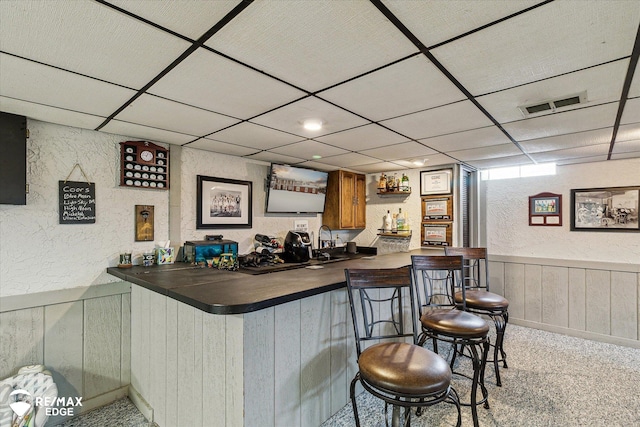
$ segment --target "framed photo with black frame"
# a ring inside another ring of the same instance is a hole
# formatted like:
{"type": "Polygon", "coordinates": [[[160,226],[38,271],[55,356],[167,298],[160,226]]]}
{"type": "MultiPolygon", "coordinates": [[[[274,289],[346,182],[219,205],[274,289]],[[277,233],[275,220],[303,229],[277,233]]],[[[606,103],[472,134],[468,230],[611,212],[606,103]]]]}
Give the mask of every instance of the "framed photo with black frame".
{"type": "Polygon", "coordinates": [[[252,228],[252,182],[230,179],[197,175],[197,229],[234,228],[252,228]]]}
{"type": "Polygon", "coordinates": [[[640,186],[629,186],[625,187],[615,187],[576,189],[571,189],[571,231],[604,231],[627,232],[640,232],[638,217],[638,211],[640,207],[640,186]]]}

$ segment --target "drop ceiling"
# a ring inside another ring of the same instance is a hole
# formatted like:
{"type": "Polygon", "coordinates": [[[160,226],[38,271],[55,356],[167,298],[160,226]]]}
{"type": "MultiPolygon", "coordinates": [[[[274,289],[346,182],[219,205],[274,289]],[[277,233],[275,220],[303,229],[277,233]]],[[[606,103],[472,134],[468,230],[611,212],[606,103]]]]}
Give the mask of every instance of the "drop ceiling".
{"type": "Polygon", "coordinates": [[[478,169],[550,162],[569,164],[640,157],[640,2],[628,0],[510,0],[409,1],[405,0],[298,0],[216,1],[78,0],[4,0],[0,2],[0,110],[48,122],[263,161],[294,164],[324,170],[341,168],[368,173],[415,168],[412,159],[428,159],[423,168],[459,162],[478,169]],[[585,92],[587,102],[525,116],[519,107],[585,92]],[[325,122],[321,131],[306,131],[301,123],[311,117],[325,122]]]}

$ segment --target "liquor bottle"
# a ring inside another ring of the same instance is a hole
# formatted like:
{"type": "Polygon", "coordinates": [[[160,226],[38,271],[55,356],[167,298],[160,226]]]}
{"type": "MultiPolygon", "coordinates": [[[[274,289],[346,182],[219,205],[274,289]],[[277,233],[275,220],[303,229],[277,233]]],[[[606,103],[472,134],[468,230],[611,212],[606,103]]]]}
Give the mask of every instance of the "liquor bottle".
{"type": "Polygon", "coordinates": [[[392,217],[389,210],[388,210],[386,215],[384,219],[384,231],[386,232],[390,232],[392,228],[392,217]]]}
{"type": "Polygon", "coordinates": [[[387,179],[385,174],[383,173],[382,173],[379,180],[378,187],[378,191],[381,192],[386,192],[387,188],[387,179]]]}
{"type": "Polygon", "coordinates": [[[404,216],[402,212],[401,208],[399,208],[399,211],[396,217],[396,227],[397,231],[403,231],[404,229],[404,216]]]}
{"type": "Polygon", "coordinates": [[[393,175],[392,177],[391,175],[387,176],[387,191],[394,191],[395,184],[393,175]]]}
{"type": "Polygon", "coordinates": [[[406,192],[410,191],[409,180],[407,176],[403,172],[402,179],[401,189],[406,192]]]}

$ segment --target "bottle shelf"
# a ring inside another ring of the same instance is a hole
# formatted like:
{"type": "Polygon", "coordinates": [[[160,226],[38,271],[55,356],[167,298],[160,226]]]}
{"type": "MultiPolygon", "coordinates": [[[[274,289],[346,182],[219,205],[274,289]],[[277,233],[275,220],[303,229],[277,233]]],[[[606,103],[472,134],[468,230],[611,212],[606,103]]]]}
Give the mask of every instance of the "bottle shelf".
{"type": "Polygon", "coordinates": [[[384,229],[379,229],[379,232],[376,234],[381,237],[398,238],[410,238],[412,235],[412,230],[385,231],[384,229]]]}
{"type": "Polygon", "coordinates": [[[393,197],[403,196],[407,196],[411,194],[411,190],[410,189],[407,191],[377,191],[377,195],[381,197],[388,197],[395,196],[393,197]]]}

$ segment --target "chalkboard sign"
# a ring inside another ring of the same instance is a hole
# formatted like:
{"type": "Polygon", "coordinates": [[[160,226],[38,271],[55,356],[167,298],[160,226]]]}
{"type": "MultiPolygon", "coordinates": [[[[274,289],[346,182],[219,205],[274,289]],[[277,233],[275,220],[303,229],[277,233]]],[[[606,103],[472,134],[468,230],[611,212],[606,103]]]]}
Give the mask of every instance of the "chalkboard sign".
{"type": "Polygon", "coordinates": [[[66,181],[59,181],[59,224],[90,224],[95,223],[96,208],[95,195],[95,183],[66,181]]]}

